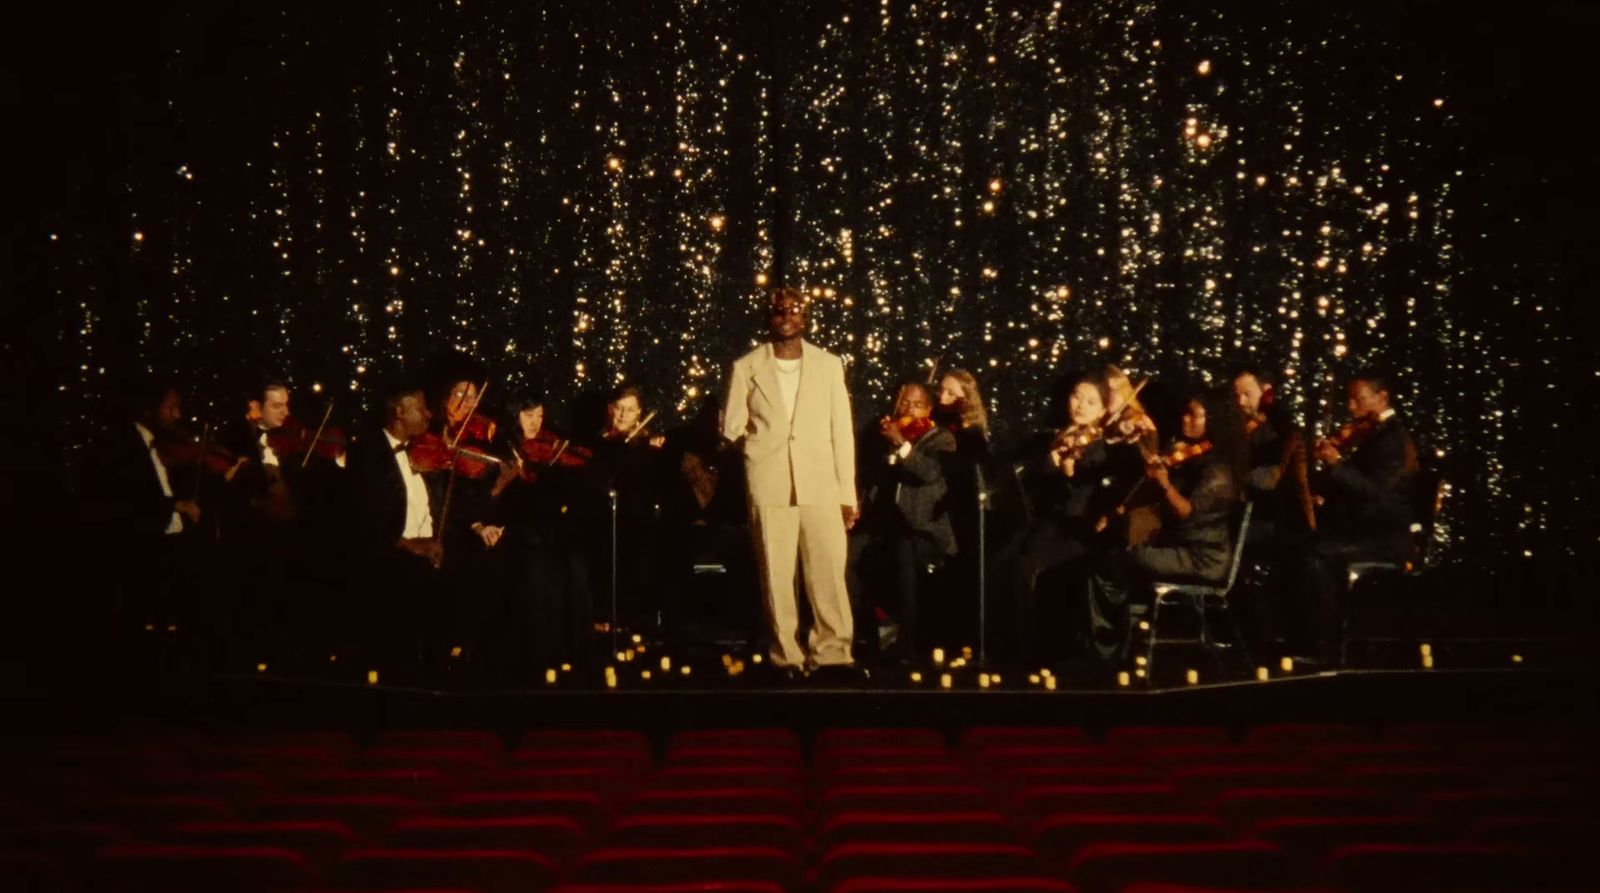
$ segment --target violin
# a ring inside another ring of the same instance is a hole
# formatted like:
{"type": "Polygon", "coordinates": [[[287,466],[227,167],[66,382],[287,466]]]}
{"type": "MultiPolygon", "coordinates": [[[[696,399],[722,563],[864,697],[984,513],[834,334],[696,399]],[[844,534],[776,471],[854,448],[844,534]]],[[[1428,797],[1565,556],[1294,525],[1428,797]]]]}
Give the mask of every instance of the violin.
{"type": "Polygon", "coordinates": [[[477,413],[473,413],[459,422],[452,422],[448,427],[451,438],[459,442],[486,444],[492,443],[498,426],[494,420],[477,413]]]}
{"type": "Polygon", "coordinates": [[[216,442],[210,435],[208,425],[199,435],[180,423],[159,433],[153,444],[164,466],[171,470],[183,468],[195,468],[219,474],[228,474],[241,460],[229,450],[216,442]]]}
{"type": "Polygon", "coordinates": [[[1105,429],[1099,424],[1092,423],[1088,425],[1072,425],[1059,431],[1052,444],[1051,453],[1058,453],[1057,464],[1069,459],[1076,461],[1082,459],[1087,449],[1104,437],[1105,429]]]}
{"type": "Polygon", "coordinates": [[[651,410],[629,431],[625,433],[616,429],[609,429],[602,437],[607,440],[618,441],[625,445],[632,444],[636,441],[642,445],[648,445],[654,448],[660,446],[653,442],[660,436],[647,428],[657,414],[657,410],[651,410]]]}
{"type": "Polygon", "coordinates": [[[915,444],[937,425],[931,417],[915,417],[908,414],[892,420],[886,417],[882,423],[895,425],[906,442],[915,444]]]}
{"type": "Polygon", "coordinates": [[[1178,467],[1191,460],[1204,455],[1211,451],[1213,446],[1209,439],[1196,442],[1178,441],[1164,454],[1147,457],[1149,464],[1157,464],[1169,469],[1178,467]]]}
{"type": "Polygon", "coordinates": [[[1381,423],[1377,416],[1366,416],[1343,425],[1333,437],[1323,439],[1322,443],[1330,445],[1341,453],[1358,447],[1375,432],[1381,423]]]}
{"type": "Polygon", "coordinates": [[[299,457],[299,466],[304,467],[313,456],[339,463],[345,456],[347,444],[344,433],[337,427],[327,426],[325,417],[322,425],[315,431],[296,418],[290,416],[282,425],[267,431],[267,444],[285,463],[293,457],[299,457]]]}
{"type": "Polygon", "coordinates": [[[526,465],[538,466],[585,467],[592,458],[592,451],[585,447],[577,445],[547,429],[541,429],[535,438],[524,438],[518,446],[518,452],[526,465]]]}
{"type": "Polygon", "coordinates": [[[453,469],[456,474],[472,479],[480,479],[497,470],[506,460],[474,447],[458,444],[452,448],[438,433],[428,432],[407,442],[405,449],[413,471],[418,473],[447,472],[453,469]]]}

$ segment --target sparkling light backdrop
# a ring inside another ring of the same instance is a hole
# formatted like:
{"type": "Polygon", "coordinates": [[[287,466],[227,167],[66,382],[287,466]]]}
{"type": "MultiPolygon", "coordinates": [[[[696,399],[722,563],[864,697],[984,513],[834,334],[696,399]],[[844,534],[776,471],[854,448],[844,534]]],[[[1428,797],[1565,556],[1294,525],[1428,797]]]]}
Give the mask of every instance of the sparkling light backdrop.
{"type": "Polygon", "coordinates": [[[372,399],[368,379],[450,349],[487,360],[498,396],[523,384],[546,390],[559,405],[624,379],[639,382],[670,421],[690,415],[759,332],[761,286],[780,281],[810,289],[818,301],[814,339],[846,356],[858,418],[886,411],[897,382],[957,364],[977,373],[1009,438],[1039,425],[1049,384],[1066,369],[1114,361],[1141,375],[1220,382],[1228,365],[1244,359],[1277,371],[1304,423],[1320,432],[1343,419],[1339,382],[1361,364],[1392,369],[1409,423],[1453,485],[1440,538],[1452,549],[1505,532],[1462,519],[1515,517],[1535,533],[1557,499],[1501,460],[1510,419],[1483,406],[1505,398],[1511,359],[1484,312],[1464,309],[1453,202],[1463,171],[1447,73],[1418,66],[1355,17],[1283,1],[1244,14],[1149,2],[732,4],[715,2],[512,4],[462,1],[400,6],[382,15],[337,7],[251,19],[222,74],[195,59],[205,48],[167,46],[172,138],[127,171],[127,242],[111,289],[70,231],[54,234],[52,272],[67,351],[83,360],[69,397],[91,407],[124,372],[152,369],[190,382],[192,413],[215,419],[235,414],[244,381],[277,370],[309,401],[322,391],[348,420],[372,399]]]}

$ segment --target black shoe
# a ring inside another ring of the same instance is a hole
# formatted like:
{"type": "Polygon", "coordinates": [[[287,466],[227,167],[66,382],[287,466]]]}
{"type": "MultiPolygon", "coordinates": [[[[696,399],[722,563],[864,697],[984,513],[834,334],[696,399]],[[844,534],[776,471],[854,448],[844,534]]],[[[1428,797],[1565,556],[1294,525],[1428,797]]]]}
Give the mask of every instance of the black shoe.
{"type": "Polygon", "coordinates": [[[798,667],[783,667],[772,664],[769,660],[759,664],[750,666],[747,673],[752,682],[760,685],[775,686],[792,686],[797,685],[805,679],[805,673],[798,667]]]}

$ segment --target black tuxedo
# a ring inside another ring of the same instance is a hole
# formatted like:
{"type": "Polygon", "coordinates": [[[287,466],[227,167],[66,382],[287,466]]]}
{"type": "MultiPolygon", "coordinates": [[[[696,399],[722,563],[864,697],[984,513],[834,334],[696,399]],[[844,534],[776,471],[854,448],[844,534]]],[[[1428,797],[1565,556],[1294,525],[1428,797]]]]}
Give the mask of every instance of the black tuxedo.
{"type": "Polygon", "coordinates": [[[134,541],[136,548],[151,548],[165,534],[174,510],[175,498],[164,493],[152,461],[151,450],[133,424],[129,424],[109,433],[102,446],[96,453],[98,460],[85,474],[81,519],[104,536],[114,537],[120,542],[134,541]]]}
{"type": "MultiPolygon", "coordinates": [[[[894,610],[901,627],[905,646],[913,652],[920,650],[917,625],[921,576],[925,569],[938,564],[957,550],[947,505],[948,490],[944,476],[944,460],[956,450],[955,436],[946,428],[935,426],[917,439],[903,459],[897,451],[868,453],[858,465],[868,480],[861,520],[850,533],[846,569],[847,584],[857,618],[867,618],[881,601],[894,610]],[[887,592],[893,599],[873,598],[875,592],[887,592]]],[[[858,444],[887,446],[876,432],[858,438],[858,444]]],[[[869,636],[877,629],[874,622],[857,623],[859,632],[869,636]]]]}
{"type": "MultiPolygon", "coordinates": [[[[357,545],[369,555],[382,555],[394,550],[404,533],[407,513],[407,492],[404,479],[396,462],[395,453],[382,429],[375,429],[352,443],[348,449],[348,467],[351,480],[351,533],[357,545]]],[[[424,476],[436,532],[441,521],[446,474],[427,472],[424,476]]]]}
{"type": "Polygon", "coordinates": [[[1316,482],[1325,499],[1317,534],[1311,538],[1299,561],[1292,564],[1290,598],[1300,595],[1299,623],[1289,630],[1289,637],[1303,653],[1312,653],[1331,663],[1338,656],[1349,564],[1358,561],[1408,562],[1415,559],[1411,527],[1415,521],[1412,491],[1418,466],[1416,445],[1396,414],[1380,425],[1339,464],[1323,471],[1316,482]]]}

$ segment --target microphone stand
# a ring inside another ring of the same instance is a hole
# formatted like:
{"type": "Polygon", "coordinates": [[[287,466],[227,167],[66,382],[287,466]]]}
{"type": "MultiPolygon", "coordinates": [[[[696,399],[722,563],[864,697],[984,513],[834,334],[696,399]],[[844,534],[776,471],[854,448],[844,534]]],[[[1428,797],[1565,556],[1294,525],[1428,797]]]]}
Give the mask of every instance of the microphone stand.
{"type": "Polygon", "coordinates": [[[986,543],[986,514],[989,509],[989,495],[981,463],[973,465],[976,482],[977,518],[977,573],[978,595],[978,627],[979,633],[978,666],[987,666],[986,652],[987,584],[986,564],[987,560],[986,543]]]}

